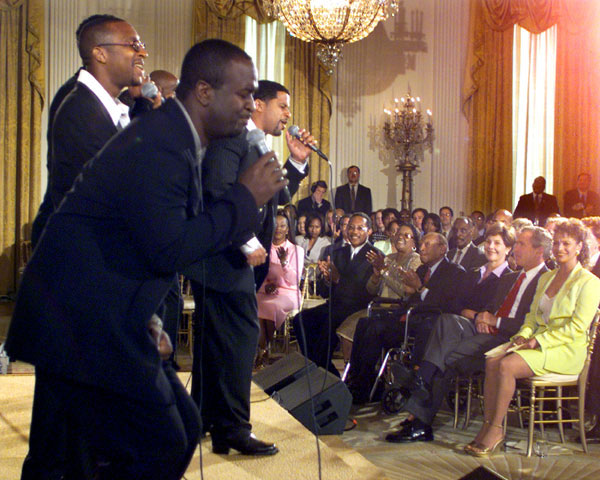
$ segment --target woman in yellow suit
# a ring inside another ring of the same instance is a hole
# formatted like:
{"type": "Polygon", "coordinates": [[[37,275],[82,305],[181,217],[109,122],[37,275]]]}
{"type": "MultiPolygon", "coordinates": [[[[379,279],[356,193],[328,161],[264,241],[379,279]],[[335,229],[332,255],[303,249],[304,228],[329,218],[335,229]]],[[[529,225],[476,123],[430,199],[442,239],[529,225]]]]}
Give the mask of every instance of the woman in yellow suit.
{"type": "Polygon", "coordinates": [[[588,261],[587,230],[579,220],[571,219],[558,225],[554,233],[553,253],[558,266],[555,270],[543,274],[539,281],[531,307],[520,330],[512,339],[512,346],[521,346],[516,352],[487,359],[484,392],[484,422],[480,431],[473,441],[465,447],[466,453],[476,456],[486,456],[503,442],[502,422],[514,392],[517,379],[549,373],[568,374],[578,374],[582,369],[586,356],[589,328],[600,303],[600,279],[581,266],[588,261]]]}

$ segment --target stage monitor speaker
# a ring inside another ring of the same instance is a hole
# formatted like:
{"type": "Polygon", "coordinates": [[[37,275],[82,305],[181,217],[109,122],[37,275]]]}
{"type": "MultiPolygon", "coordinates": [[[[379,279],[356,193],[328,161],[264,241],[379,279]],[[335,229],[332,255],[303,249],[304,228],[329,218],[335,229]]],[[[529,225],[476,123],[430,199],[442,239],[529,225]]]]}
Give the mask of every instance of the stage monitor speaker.
{"type": "Polygon", "coordinates": [[[507,478],[495,472],[484,466],[480,466],[471,472],[460,478],[459,480],[507,480],[507,478]]]}
{"type": "Polygon", "coordinates": [[[304,375],[308,371],[316,369],[316,365],[312,361],[307,359],[299,353],[292,353],[274,363],[274,364],[256,373],[252,380],[269,395],[272,395],[274,391],[279,391],[304,375]]]}
{"type": "Polygon", "coordinates": [[[347,387],[338,377],[319,367],[309,371],[307,375],[302,376],[292,383],[277,392],[279,402],[285,408],[308,429],[320,435],[338,435],[343,433],[352,403],[352,397],[347,387]],[[314,420],[311,402],[311,393],[314,404],[314,420]]]}

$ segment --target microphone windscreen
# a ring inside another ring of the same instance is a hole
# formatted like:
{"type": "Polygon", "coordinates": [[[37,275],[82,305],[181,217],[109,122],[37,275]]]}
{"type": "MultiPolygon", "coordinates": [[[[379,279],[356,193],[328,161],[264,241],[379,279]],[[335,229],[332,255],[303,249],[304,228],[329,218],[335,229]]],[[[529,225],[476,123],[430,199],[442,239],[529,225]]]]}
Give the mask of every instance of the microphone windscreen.
{"type": "Polygon", "coordinates": [[[248,132],[246,138],[249,143],[251,147],[255,147],[259,145],[260,142],[265,142],[265,133],[260,129],[256,128],[248,132]]]}
{"type": "Polygon", "coordinates": [[[300,134],[299,133],[300,130],[298,126],[296,125],[291,125],[293,126],[289,127],[288,132],[289,132],[291,136],[298,138],[299,138],[300,134]]]}
{"type": "Polygon", "coordinates": [[[158,90],[157,86],[153,83],[152,82],[149,82],[142,84],[141,91],[142,96],[153,99],[158,95],[158,90]]]}

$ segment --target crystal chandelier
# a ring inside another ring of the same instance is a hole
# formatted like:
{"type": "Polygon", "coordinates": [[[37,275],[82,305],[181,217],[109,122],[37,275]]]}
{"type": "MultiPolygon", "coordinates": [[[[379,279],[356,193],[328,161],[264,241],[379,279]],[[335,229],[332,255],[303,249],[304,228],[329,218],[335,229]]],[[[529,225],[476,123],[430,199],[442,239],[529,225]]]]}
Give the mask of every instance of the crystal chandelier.
{"type": "Polygon", "coordinates": [[[394,14],[398,7],[398,0],[263,0],[264,7],[274,16],[282,22],[291,35],[308,42],[313,42],[318,45],[317,56],[329,74],[333,73],[334,68],[341,57],[341,49],[343,45],[363,39],[373,31],[379,22],[394,14]]]}
{"type": "Polygon", "coordinates": [[[431,153],[433,149],[434,131],[432,123],[432,112],[427,109],[427,119],[423,118],[420,108],[420,98],[409,95],[394,99],[394,106],[390,109],[383,109],[386,116],[384,124],[384,140],[387,148],[395,153],[398,159],[396,169],[403,173],[402,184],[402,209],[406,208],[412,211],[412,193],[413,175],[424,158],[424,152],[427,148],[431,153]]]}

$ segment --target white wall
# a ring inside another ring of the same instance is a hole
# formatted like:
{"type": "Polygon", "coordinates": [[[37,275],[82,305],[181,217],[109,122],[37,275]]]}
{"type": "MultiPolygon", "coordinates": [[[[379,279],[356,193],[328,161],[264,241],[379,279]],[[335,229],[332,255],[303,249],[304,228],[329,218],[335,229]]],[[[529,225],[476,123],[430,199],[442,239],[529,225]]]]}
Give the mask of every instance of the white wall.
{"type": "Polygon", "coordinates": [[[146,45],[149,55],[145,62],[146,71],[150,72],[156,69],[163,69],[179,75],[183,57],[192,43],[193,0],[89,0],[85,1],[73,0],[46,0],[46,99],[42,121],[42,193],[46,188],[47,177],[46,162],[47,147],[46,140],[47,118],[49,105],[55,93],[66,80],[71,77],[81,64],[75,41],[75,31],[82,20],[93,14],[111,14],[124,19],[133,25],[146,45]]]}
{"type": "Polygon", "coordinates": [[[333,114],[331,124],[330,158],[333,164],[333,187],[346,183],[345,170],[349,165],[356,164],[361,168],[361,183],[372,188],[374,208],[399,207],[401,199],[401,176],[396,172],[394,159],[390,159],[388,153],[376,144],[382,131],[384,117],[383,108],[410,90],[413,96],[420,96],[423,110],[432,109],[435,132],[434,153],[425,153],[425,160],[415,178],[413,206],[436,210],[447,204],[452,206],[456,213],[467,208],[467,123],[461,112],[460,97],[468,33],[468,0],[404,0],[398,15],[379,25],[371,35],[362,41],[346,46],[333,78],[333,114]],[[422,19],[422,36],[409,34],[415,30],[413,22],[419,15],[422,19]]]}

